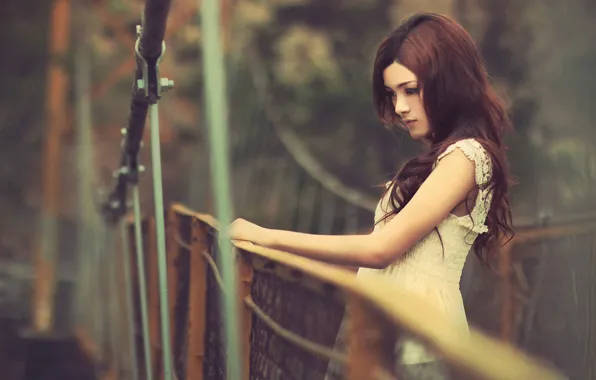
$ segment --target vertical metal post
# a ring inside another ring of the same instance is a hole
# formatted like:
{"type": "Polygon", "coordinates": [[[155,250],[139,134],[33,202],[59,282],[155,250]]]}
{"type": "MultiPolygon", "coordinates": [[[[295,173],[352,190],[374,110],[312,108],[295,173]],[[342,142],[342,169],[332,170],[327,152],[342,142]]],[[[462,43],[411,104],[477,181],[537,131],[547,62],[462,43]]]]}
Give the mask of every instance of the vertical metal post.
{"type": "Polygon", "coordinates": [[[157,102],[149,105],[151,156],[153,172],[154,203],[155,211],[155,218],[158,258],[159,287],[162,347],[164,375],[164,380],[173,380],[171,344],[170,333],[170,325],[168,291],[167,270],[165,235],[164,205],[163,198],[161,161],[158,110],[157,102]]]}
{"type": "Polygon", "coordinates": [[[106,273],[105,290],[107,295],[106,310],[109,332],[109,347],[111,367],[118,378],[120,378],[123,365],[121,354],[120,337],[122,332],[121,327],[122,320],[120,317],[120,298],[121,292],[119,292],[117,281],[118,275],[117,270],[116,241],[113,226],[109,226],[107,232],[106,249],[104,253],[104,257],[106,268],[106,273]]]}
{"type": "Polygon", "coordinates": [[[146,281],[146,274],[144,260],[144,254],[142,236],[141,222],[140,203],[138,185],[134,185],[133,190],[134,227],[136,251],[137,273],[139,286],[141,315],[141,319],[143,335],[143,343],[145,359],[145,378],[148,380],[153,380],[152,365],[152,356],[150,342],[150,338],[148,314],[147,288],[146,281]]]}
{"type": "MultiPolygon", "coordinates": [[[[125,307],[126,305],[126,314],[128,317],[128,329],[130,334],[129,338],[129,352],[131,363],[131,380],[139,380],[138,369],[138,358],[136,346],[135,321],[133,293],[133,285],[131,279],[131,269],[130,262],[131,258],[129,242],[126,219],[122,219],[121,224],[121,232],[122,254],[121,259],[123,263],[122,268],[124,276],[124,283],[126,294],[125,307]]],[[[151,379],[147,375],[146,379],[151,379]]]]}
{"type": "Polygon", "coordinates": [[[231,190],[229,170],[228,121],[225,70],[221,31],[220,1],[216,0],[203,0],[201,5],[202,13],[203,51],[204,63],[205,93],[210,94],[206,98],[206,113],[208,117],[207,123],[209,130],[209,137],[213,194],[215,198],[215,204],[216,216],[220,223],[219,240],[220,251],[218,257],[224,283],[224,290],[221,294],[221,317],[225,324],[225,334],[227,369],[227,378],[233,380],[241,380],[242,366],[239,341],[239,324],[237,294],[237,274],[233,249],[229,236],[229,226],[232,220],[231,190]]]}
{"type": "Polygon", "coordinates": [[[107,334],[106,327],[108,306],[105,291],[105,260],[104,256],[106,250],[107,228],[105,224],[99,222],[95,238],[95,242],[91,260],[93,269],[92,275],[89,280],[91,284],[91,297],[93,300],[90,312],[92,321],[92,329],[93,339],[96,343],[98,348],[97,353],[97,361],[100,366],[106,358],[105,351],[107,334]]]}

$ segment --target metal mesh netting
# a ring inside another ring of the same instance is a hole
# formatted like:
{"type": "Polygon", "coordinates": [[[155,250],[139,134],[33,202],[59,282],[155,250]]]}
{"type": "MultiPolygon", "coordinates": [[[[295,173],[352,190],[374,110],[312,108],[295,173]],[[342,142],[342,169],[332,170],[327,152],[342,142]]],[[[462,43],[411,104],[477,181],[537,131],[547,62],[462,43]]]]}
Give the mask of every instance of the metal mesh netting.
{"type": "MultiPolygon", "coordinates": [[[[205,380],[226,380],[225,342],[225,335],[223,323],[220,316],[220,303],[221,289],[211,269],[207,273],[206,317],[205,336],[205,359],[203,368],[205,380]]],[[[219,252],[217,242],[217,237],[214,231],[211,230],[207,238],[208,251],[216,264],[218,261],[218,256],[219,252]]]]}
{"type": "Polygon", "coordinates": [[[594,324],[596,316],[596,278],[593,271],[596,266],[596,238],[593,233],[558,238],[538,243],[521,245],[513,251],[518,256],[516,280],[517,295],[516,344],[523,349],[552,363],[572,379],[593,379],[596,374],[596,367],[594,363],[596,339],[596,328],[594,324]]]}
{"type": "MultiPolygon", "coordinates": [[[[596,278],[593,271],[596,266],[596,236],[590,232],[574,235],[538,238],[531,242],[515,245],[512,252],[511,272],[504,278],[479,267],[475,257],[469,258],[467,264],[472,269],[471,282],[474,286],[464,298],[468,318],[471,324],[494,335],[502,335],[504,325],[510,325],[512,343],[523,350],[555,366],[572,379],[594,379],[596,375],[596,362],[590,359],[595,356],[596,338],[596,278]],[[503,295],[503,282],[511,280],[514,291],[511,300],[508,294],[503,295]],[[504,302],[510,302],[512,310],[510,314],[503,315],[504,302]]],[[[536,231],[541,228],[531,227],[528,232],[536,231]]],[[[522,236],[525,231],[520,231],[517,235],[522,236]]],[[[564,229],[569,226],[560,225],[564,229]]]]}
{"type": "Polygon", "coordinates": [[[175,372],[180,379],[186,378],[186,366],[189,320],[189,316],[190,268],[190,259],[191,251],[179,245],[176,239],[180,239],[184,244],[191,245],[192,217],[184,215],[177,215],[177,221],[178,225],[176,238],[173,243],[177,246],[178,254],[177,261],[173,264],[178,278],[177,282],[178,286],[175,293],[174,306],[175,304],[174,313],[173,346],[174,368],[175,372]]]}
{"type": "MultiPolygon", "coordinates": [[[[251,292],[254,302],[279,325],[309,340],[328,347],[333,347],[344,312],[344,304],[334,294],[332,289],[317,291],[310,289],[299,283],[287,281],[271,273],[255,271],[251,292]]],[[[251,345],[250,358],[250,378],[256,380],[280,380],[284,379],[301,380],[311,380],[324,379],[327,370],[328,360],[308,352],[286,341],[269,328],[261,319],[253,314],[250,341],[251,345]]]]}
{"type": "MultiPolygon", "coordinates": [[[[267,263],[265,270],[255,270],[251,290],[252,301],[279,326],[307,340],[325,347],[333,348],[339,353],[348,353],[348,343],[349,319],[345,317],[345,304],[331,285],[309,286],[305,282],[295,281],[299,276],[290,279],[273,272],[277,264],[267,263]]],[[[270,327],[258,316],[253,313],[250,337],[250,380],[337,380],[345,378],[346,369],[343,363],[314,354],[295,344],[287,341],[270,327]]],[[[212,271],[207,270],[207,285],[204,378],[210,380],[224,380],[226,376],[225,350],[223,322],[220,315],[220,287],[212,271]]],[[[410,366],[395,364],[395,373],[400,379],[413,380],[423,380],[428,379],[445,380],[449,379],[445,366],[441,361],[410,366]]],[[[216,233],[212,230],[208,236],[207,243],[212,259],[217,262],[218,252],[216,233]]],[[[395,330],[386,333],[392,336],[392,345],[385,347],[393,357],[398,358],[401,351],[399,345],[395,346],[395,330]]]]}

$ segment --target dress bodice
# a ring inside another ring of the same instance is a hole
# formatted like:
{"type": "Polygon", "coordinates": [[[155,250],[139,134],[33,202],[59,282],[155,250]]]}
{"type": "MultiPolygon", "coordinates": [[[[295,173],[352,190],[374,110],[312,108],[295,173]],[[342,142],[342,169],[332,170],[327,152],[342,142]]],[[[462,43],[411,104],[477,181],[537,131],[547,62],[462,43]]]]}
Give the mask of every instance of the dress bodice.
{"type": "MultiPolygon", "coordinates": [[[[375,276],[381,275],[388,278],[402,287],[419,294],[452,318],[455,323],[467,331],[467,323],[459,286],[464,264],[474,242],[479,234],[487,232],[486,220],[492,198],[492,190],[490,186],[492,175],[492,160],[480,143],[473,139],[459,140],[448,147],[438,158],[435,165],[445,156],[459,148],[475,165],[475,177],[478,190],[474,206],[469,215],[461,216],[450,214],[432,231],[413,246],[402,256],[387,267],[381,270],[361,268],[358,273],[358,277],[375,276]]],[[[382,229],[390,219],[380,220],[391,208],[389,200],[390,192],[387,191],[376,207],[375,218],[375,230],[382,229]]],[[[404,352],[404,361],[413,363],[425,361],[428,356],[421,347],[410,346],[404,352]]]]}

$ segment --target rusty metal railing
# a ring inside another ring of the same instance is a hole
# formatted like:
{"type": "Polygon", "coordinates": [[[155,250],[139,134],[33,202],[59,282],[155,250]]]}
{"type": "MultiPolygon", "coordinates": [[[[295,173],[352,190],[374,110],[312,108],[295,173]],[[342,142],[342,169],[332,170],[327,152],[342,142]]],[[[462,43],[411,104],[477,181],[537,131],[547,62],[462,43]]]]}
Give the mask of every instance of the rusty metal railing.
{"type": "MultiPolygon", "coordinates": [[[[448,321],[417,297],[381,280],[360,280],[350,272],[283,252],[263,248],[247,243],[236,243],[240,307],[241,343],[245,379],[268,378],[283,378],[290,372],[296,378],[323,379],[326,374],[330,378],[361,379],[365,378],[398,379],[409,369],[400,364],[400,357],[395,348],[403,339],[413,340],[440,359],[442,375],[456,374],[457,378],[492,379],[559,379],[564,377],[548,366],[511,347],[474,330],[469,338],[457,336],[448,321]],[[352,326],[346,330],[342,346],[336,341],[347,306],[352,326]],[[335,372],[331,371],[330,362],[335,363],[335,372]]],[[[179,379],[226,379],[222,324],[219,315],[220,274],[217,265],[217,223],[212,217],[196,213],[180,205],[175,205],[167,211],[167,254],[169,307],[175,376],[179,379]]],[[[159,303],[156,268],[149,265],[148,274],[150,332],[150,340],[156,359],[160,350],[157,326],[159,303]]],[[[146,263],[154,262],[155,248],[151,236],[146,236],[146,263]]],[[[154,369],[158,374],[159,360],[154,369]]]]}

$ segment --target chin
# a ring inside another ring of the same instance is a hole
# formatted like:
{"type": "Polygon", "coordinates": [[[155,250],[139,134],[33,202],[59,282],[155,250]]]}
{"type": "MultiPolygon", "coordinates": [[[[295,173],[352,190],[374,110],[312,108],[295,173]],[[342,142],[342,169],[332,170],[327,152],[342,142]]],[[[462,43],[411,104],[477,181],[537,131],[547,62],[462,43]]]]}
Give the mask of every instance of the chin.
{"type": "Polygon", "coordinates": [[[430,135],[430,131],[417,129],[409,129],[409,133],[412,139],[418,141],[422,140],[426,140],[430,135]]]}
{"type": "Polygon", "coordinates": [[[426,134],[425,134],[413,132],[410,131],[410,135],[412,139],[417,141],[425,139],[425,137],[428,135],[426,134]]]}

